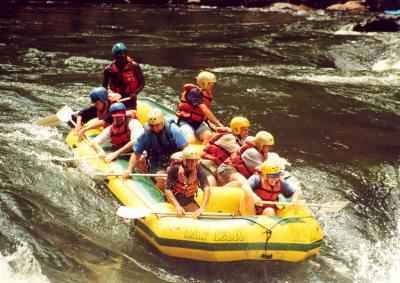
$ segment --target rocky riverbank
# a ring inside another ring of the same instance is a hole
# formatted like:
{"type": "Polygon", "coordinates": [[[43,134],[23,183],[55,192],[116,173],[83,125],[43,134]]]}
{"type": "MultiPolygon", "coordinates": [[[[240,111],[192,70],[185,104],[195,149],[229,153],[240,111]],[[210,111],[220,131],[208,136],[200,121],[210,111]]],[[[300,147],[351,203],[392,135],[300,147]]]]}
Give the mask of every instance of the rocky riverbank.
{"type": "Polygon", "coordinates": [[[141,4],[166,5],[182,4],[191,5],[202,5],[223,7],[230,6],[261,7],[283,9],[306,10],[321,9],[345,11],[365,12],[370,11],[374,11],[393,10],[400,9],[400,0],[356,0],[352,1],[328,0],[255,0],[122,0],[126,2],[141,4]]]}
{"type": "Polygon", "coordinates": [[[400,9],[400,0],[317,0],[61,0],[55,0],[51,1],[45,0],[3,0],[1,4],[12,3],[10,4],[33,3],[38,4],[42,3],[51,4],[66,4],[70,3],[75,4],[79,3],[116,4],[126,3],[148,5],[200,5],[222,7],[234,6],[255,7],[260,7],[269,9],[282,9],[305,10],[325,9],[335,11],[366,12],[381,12],[385,10],[396,10],[400,9]]]}

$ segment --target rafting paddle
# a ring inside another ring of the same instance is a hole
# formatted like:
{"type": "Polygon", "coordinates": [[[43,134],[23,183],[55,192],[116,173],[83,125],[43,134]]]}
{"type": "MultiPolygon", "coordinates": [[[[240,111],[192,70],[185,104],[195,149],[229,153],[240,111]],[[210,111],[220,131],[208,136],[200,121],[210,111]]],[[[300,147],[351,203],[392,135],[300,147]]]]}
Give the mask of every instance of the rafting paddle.
{"type": "Polygon", "coordinates": [[[72,117],[71,117],[74,112],[73,111],[70,107],[66,105],[67,106],[62,107],[56,114],[56,117],[60,120],[58,121],[66,122],[64,123],[70,122],[74,124],[74,127],[76,123],[72,120],[72,117]]]}
{"type": "MultiPolygon", "coordinates": [[[[152,214],[167,216],[176,216],[176,212],[170,211],[152,211],[152,210],[148,208],[138,207],[132,207],[120,206],[117,211],[116,214],[121,217],[131,219],[137,219],[142,218],[148,216],[152,214]]],[[[210,212],[204,212],[198,217],[232,217],[235,215],[231,213],[210,212]]],[[[186,212],[183,216],[184,217],[192,217],[194,213],[190,212],[186,212]]]]}
{"type": "MultiPolygon", "coordinates": [[[[347,201],[332,201],[334,202],[329,202],[321,204],[315,203],[304,203],[300,202],[299,205],[307,206],[312,207],[319,207],[323,212],[330,213],[334,213],[338,212],[347,206],[350,203],[347,201]]],[[[263,201],[263,204],[270,204],[281,205],[286,206],[293,205],[293,203],[287,202],[264,201],[263,201]]]]}
{"type": "Polygon", "coordinates": [[[75,113],[73,111],[70,107],[66,106],[63,106],[55,115],[51,115],[47,117],[34,121],[33,124],[41,126],[47,126],[49,127],[58,126],[60,121],[67,122],[71,119],[71,115],[75,113]],[[69,114],[68,120],[65,121],[66,117],[65,118],[66,114],[69,114]],[[64,120],[63,120],[59,118],[64,118],[64,120]]]}
{"type": "MultiPolygon", "coordinates": [[[[167,174],[163,174],[147,173],[132,173],[128,175],[132,177],[167,177],[167,174]]],[[[103,179],[105,178],[103,177],[116,176],[120,176],[124,175],[121,173],[117,173],[105,172],[106,173],[100,172],[96,172],[94,175],[95,179],[96,177],[99,179],[103,179]],[[101,178],[102,176],[103,178],[101,178]]]]}
{"type": "MultiPolygon", "coordinates": [[[[102,158],[98,155],[93,155],[95,156],[82,156],[67,158],[57,157],[52,159],[51,161],[62,163],[72,162],[76,161],[92,159],[102,158]]],[[[124,153],[122,154],[121,154],[117,157],[124,156],[129,156],[133,153],[124,153]]]]}

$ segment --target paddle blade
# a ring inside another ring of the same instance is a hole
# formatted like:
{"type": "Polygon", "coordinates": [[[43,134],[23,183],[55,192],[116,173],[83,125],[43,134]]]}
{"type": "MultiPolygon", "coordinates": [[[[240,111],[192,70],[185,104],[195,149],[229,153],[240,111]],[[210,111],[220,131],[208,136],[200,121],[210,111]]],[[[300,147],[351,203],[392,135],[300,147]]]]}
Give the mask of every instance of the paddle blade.
{"type": "Polygon", "coordinates": [[[41,126],[54,127],[59,125],[60,123],[60,122],[56,115],[52,115],[35,121],[32,123],[35,125],[41,126]]]}
{"type": "Polygon", "coordinates": [[[321,211],[328,213],[334,213],[338,212],[347,206],[350,203],[347,201],[338,201],[334,202],[328,202],[321,206],[321,211]]]}
{"type": "Polygon", "coordinates": [[[131,219],[137,219],[145,217],[151,214],[152,213],[150,209],[146,208],[136,207],[132,207],[120,206],[117,211],[116,214],[121,217],[131,219]]]}
{"type": "Polygon", "coordinates": [[[73,114],[73,110],[68,106],[63,106],[56,114],[57,118],[61,121],[63,122],[67,122],[71,120],[71,115],[73,114]]]}

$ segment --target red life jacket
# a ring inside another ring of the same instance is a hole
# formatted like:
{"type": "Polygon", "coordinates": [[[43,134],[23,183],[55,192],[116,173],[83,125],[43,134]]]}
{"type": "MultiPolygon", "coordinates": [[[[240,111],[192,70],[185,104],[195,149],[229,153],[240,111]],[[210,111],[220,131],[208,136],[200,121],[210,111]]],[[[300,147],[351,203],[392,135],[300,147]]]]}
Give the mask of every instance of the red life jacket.
{"type": "MultiPolygon", "coordinates": [[[[104,106],[103,110],[97,110],[97,117],[100,121],[101,120],[105,121],[105,119],[109,110],[111,104],[112,103],[108,100],[104,102],[104,106]]],[[[109,123],[105,122],[104,127],[106,127],[110,125],[109,123]]]]}
{"type": "Polygon", "coordinates": [[[113,123],[112,123],[110,132],[110,136],[113,148],[117,150],[121,148],[130,141],[131,131],[130,133],[129,125],[130,119],[126,116],[125,120],[120,127],[118,127],[113,123]]]}
{"type": "Polygon", "coordinates": [[[202,97],[202,101],[209,109],[212,104],[212,96],[211,92],[204,90],[193,84],[186,84],[183,88],[183,92],[181,96],[181,100],[179,104],[178,109],[176,113],[177,116],[198,122],[203,122],[206,118],[202,110],[198,106],[194,106],[190,104],[186,97],[189,91],[195,88],[196,89],[201,92],[202,97]]]}
{"type": "MultiPolygon", "coordinates": [[[[260,177],[260,187],[258,188],[253,188],[253,190],[262,200],[269,201],[276,201],[279,199],[279,195],[281,191],[282,187],[280,179],[278,179],[278,180],[274,187],[273,187],[267,182],[262,180],[261,175],[260,177]]],[[[271,205],[266,204],[262,207],[268,207],[271,205]]]]}
{"type": "Polygon", "coordinates": [[[173,189],[174,194],[180,193],[181,194],[188,198],[190,198],[197,194],[198,187],[197,172],[192,173],[192,175],[188,177],[185,175],[185,171],[182,165],[180,165],[178,171],[177,178],[174,187],[174,191],[173,189]]]}
{"type": "Polygon", "coordinates": [[[138,86],[139,82],[137,78],[133,72],[131,66],[136,63],[129,57],[127,57],[127,61],[121,71],[116,64],[116,60],[113,60],[111,64],[111,78],[109,86],[112,91],[120,94],[125,97],[134,92],[138,86]]]}
{"type": "MultiPolygon", "coordinates": [[[[255,168],[251,168],[248,166],[246,164],[243,160],[241,156],[246,150],[250,148],[254,148],[257,149],[254,145],[250,144],[245,144],[245,145],[241,147],[238,151],[232,154],[224,163],[225,164],[229,166],[233,167],[247,179],[253,174],[256,172],[255,168]]],[[[260,153],[262,157],[262,163],[265,159],[264,155],[260,153]]]]}
{"type": "Polygon", "coordinates": [[[219,133],[213,136],[205,147],[204,150],[203,154],[201,156],[202,159],[206,159],[214,161],[216,164],[218,166],[223,163],[226,159],[230,157],[230,153],[222,147],[215,144],[220,138],[229,133],[228,131],[220,133],[219,133]]]}

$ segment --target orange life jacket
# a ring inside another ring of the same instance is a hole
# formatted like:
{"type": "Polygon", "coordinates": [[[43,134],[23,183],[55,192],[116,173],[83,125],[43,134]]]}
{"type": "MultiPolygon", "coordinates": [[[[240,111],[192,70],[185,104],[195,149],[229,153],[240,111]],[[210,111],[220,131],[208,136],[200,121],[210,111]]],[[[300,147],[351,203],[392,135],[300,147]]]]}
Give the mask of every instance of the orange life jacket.
{"type": "Polygon", "coordinates": [[[113,148],[117,150],[121,148],[130,141],[131,132],[130,131],[129,126],[130,118],[126,117],[125,120],[120,127],[118,127],[113,123],[112,123],[110,132],[110,136],[113,148]]]}
{"type": "MultiPolygon", "coordinates": [[[[251,168],[248,166],[246,164],[243,160],[241,156],[247,149],[252,148],[256,148],[254,145],[250,144],[246,144],[243,146],[237,151],[231,155],[228,159],[224,161],[224,164],[233,167],[247,179],[253,174],[256,172],[255,168],[251,168]]],[[[262,163],[265,159],[264,155],[260,153],[262,156],[262,163]]]]}
{"type": "Polygon", "coordinates": [[[174,187],[174,194],[180,193],[181,194],[188,198],[192,197],[197,194],[198,187],[197,172],[193,173],[192,174],[192,175],[187,177],[185,173],[185,171],[182,165],[180,165],[178,171],[177,178],[174,187]]]}
{"type": "Polygon", "coordinates": [[[180,117],[198,122],[203,122],[206,118],[202,110],[198,106],[194,106],[190,104],[186,97],[190,90],[195,89],[201,92],[202,97],[202,101],[209,109],[212,104],[212,96],[211,92],[204,90],[193,84],[186,84],[183,88],[183,92],[181,96],[181,100],[179,104],[176,114],[179,118],[180,117]]]}
{"type": "MultiPolygon", "coordinates": [[[[265,181],[263,185],[263,181],[260,174],[260,187],[258,188],[253,188],[253,190],[262,200],[269,201],[276,201],[279,199],[279,195],[282,189],[281,181],[278,178],[278,180],[274,187],[272,187],[269,183],[265,181]]],[[[264,205],[263,207],[268,207],[268,205],[264,205]]]]}
{"type": "Polygon", "coordinates": [[[128,96],[135,91],[138,86],[139,82],[137,78],[133,72],[131,66],[136,63],[129,57],[127,57],[127,61],[123,67],[122,70],[118,68],[116,64],[116,60],[113,60],[111,64],[111,72],[110,89],[114,92],[118,93],[125,97],[128,96]]]}
{"type": "Polygon", "coordinates": [[[204,149],[204,151],[202,155],[201,156],[202,159],[206,159],[214,161],[216,164],[218,166],[223,163],[226,159],[230,157],[230,153],[222,147],[218,145],[215,144],[220,138],[229,133],[228,131],[220,133],[219,133],[213,136],[207,144],[204,149]]]}

